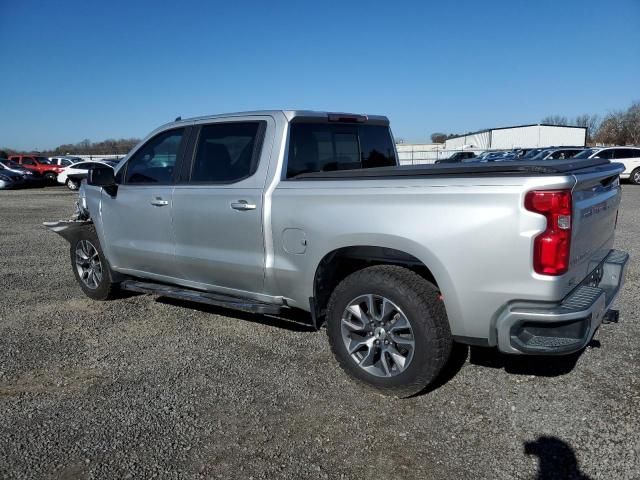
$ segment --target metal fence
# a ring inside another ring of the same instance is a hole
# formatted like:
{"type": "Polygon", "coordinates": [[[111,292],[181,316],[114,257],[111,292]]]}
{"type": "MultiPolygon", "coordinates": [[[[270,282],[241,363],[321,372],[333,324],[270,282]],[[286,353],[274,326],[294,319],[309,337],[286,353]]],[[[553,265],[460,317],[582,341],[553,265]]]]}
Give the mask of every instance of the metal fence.
{"type": "Polygon", "coordinates": [[[398,148],[398,154],[400,165],[430,164],[434,163],[438,160],[449,158],[455,153],[463,151],[466,152],[472,152],[476,155],[478,155],[486,150],[480,149],[466,149],[462,150],[458,149],[454,150],[434,149],[424,150],[405,150],[401,148],[398,148]]]}

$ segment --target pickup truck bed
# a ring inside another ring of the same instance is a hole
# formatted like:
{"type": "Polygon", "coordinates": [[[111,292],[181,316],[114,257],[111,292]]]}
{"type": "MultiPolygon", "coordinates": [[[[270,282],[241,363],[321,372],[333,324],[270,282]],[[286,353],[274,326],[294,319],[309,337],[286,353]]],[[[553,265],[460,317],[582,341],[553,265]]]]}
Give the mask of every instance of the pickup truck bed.
{"type": "Polygon", "coordinates": [[[555,175],[569,173],[573,173],[577,171],[610,165],[608,160],[594,158],[578,160],[571,159],[552,161],[522,161],[479,163],[432,164],[410,165],[348,170],[338,170],[322,172],[306,173],[295,176],[295,180],[314,179],[345,179],[366,178],[371,179],[405,177],[415,178],[424,177],[467,177],[547,175],[555,175]]]}

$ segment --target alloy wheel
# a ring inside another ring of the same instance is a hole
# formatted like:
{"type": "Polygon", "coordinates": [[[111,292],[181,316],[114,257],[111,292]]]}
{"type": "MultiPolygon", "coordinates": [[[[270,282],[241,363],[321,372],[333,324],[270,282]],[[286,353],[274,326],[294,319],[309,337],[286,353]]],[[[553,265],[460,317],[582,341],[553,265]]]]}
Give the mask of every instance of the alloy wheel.
{"type": "Polygon", "coordinates": [[[346,349],[353,361],[361,368],[368,373],[378,377],[393,377],[403,372],[409,365],[413,357],[415,348],[415,340],[413,330],[407,317],[395,303],[383,296],[369,294],[358,297],[352,300],[345,309],[341,319],[341,334],[346,349]]]}
{"type": "Polygon", "coordinates": [[[99,254],[95,246],[88,240],[80,240],[76,246],[75,259],[76,267],[79,277],[85,286],[91,289],[97,289],[101,282],[103,273],[99,254]]]}

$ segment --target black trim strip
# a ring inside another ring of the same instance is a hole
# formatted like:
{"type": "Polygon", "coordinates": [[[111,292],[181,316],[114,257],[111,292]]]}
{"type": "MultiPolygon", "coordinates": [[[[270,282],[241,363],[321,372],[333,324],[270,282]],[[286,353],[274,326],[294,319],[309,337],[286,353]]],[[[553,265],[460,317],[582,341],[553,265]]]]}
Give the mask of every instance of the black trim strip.
{"type": "Polygon", "coordinates": [[[456,342],[468,345],[474,346],[489,347],[490,345],[488,339],[484,338],[473,337],[461,336],[454,335],[453,338],[456,342]]]}
{"type": "Polygon", "coordinates": [[[286,181],[311,180],[341,180],[364,179],[409,178],[454,176],[467,177],[487,176],[550,175],[560,175],[594,167],[609,166],[611,170],[617,170],[618,166],[605,159],[569,159],[561,160],[528,162],[524,161],[483,163],[433,164],[383,167],[349,170],[342,170],[323,172],[303,173],[286,181]]]}

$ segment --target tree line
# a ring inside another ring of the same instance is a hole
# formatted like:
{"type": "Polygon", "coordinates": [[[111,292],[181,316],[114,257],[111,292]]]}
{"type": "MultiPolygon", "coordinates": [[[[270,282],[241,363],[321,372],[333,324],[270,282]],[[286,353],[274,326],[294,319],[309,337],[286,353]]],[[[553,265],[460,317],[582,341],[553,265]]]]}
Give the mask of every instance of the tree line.
{"type": "MultiPolygon", "coordinates": [[[[640,101],[635,101],[628,109],[611,112],[602,117],[596,114],[585,114],[572,118],[560,115],[551,115],[542,119],[540,123],[554,125],[587,127],[587,144],[617,145],[640,145],[640,101]]],[[[436,143],[444,143],[447,139],[465,135],[436,132],[431,135],[431,142],[436,143]]]]}
{"type": "MultiPolygon", "coordinates": [[[[47,156],[78,155],[98,155],[113,154],[124,155],[128,153],[135,145],[139,143],[140,139],[135,138],[109,139],[98,142],[93,142],[87,138],[74,144],[64,144],[49,150],[38,152],[41,154],[47,156]]],[[[7,156],[16,153],[24,153],[8,148],[4,148],[0,150],[0,156],[7,156]]]]}

